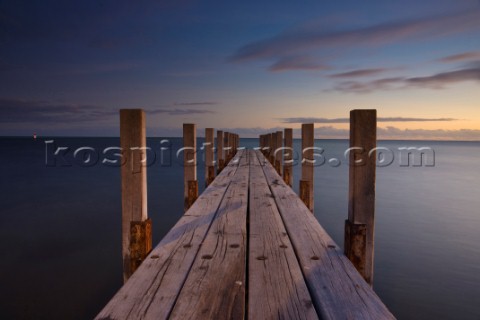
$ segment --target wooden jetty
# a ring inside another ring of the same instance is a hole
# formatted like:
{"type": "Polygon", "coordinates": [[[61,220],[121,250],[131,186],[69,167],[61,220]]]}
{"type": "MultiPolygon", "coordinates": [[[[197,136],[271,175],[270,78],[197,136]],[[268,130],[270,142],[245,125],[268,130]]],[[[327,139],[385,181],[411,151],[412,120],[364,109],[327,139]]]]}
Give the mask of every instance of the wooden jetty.
{"type": "MultiPolygon", "coordinates": [[[[349,218],[346,223],[346,241],[347,255],[330,237],[312,214],[313,206],[311,202],[313,178],[313,166],[306,164],[302,174],[305,195],[302,200],[291,188],[291,166],[282,162],[291,156],[280,157],[269,152],[268,143],[281,144],[281,133],[260,136],[260,147],[256,150],[243,150],[238,147],[238,135],[223,132],[218,135],[228,151],[217,158],[226,160],[218,168],[218,174],[213,179],[214,169],[209,169],[206,178],[208,186],[198,198],[189,199],[191,185],[197,185],[195,173],[186,167],[185,203],[187,211],[163,239],[144,259],[118,292],[97,316],[97,320],[116,319],[395,319],[371,287],[371,274],[365,272],[371,264],[366,263],[369,239],[371,218],[365,223],[355,207],[371,205],[371,179],[359,178],[362,182],[354,181],[350,191],[350,202],[366,186],[369,192],[367,202],[358,201],[349,207],[349,218]],[[289,172],[281,176],[279,172],[289,172]]],[[[313,125],[306,125],[305,130],[307,148],[313,145],[313,125]]],[[[194,143],[195,128],[188,124],[184,129],[189,143],[194,143]]],[[[365,113],[353,111],[352,116],[356,131],[365,113]]],[[[368,174],[372,167],[353,169],[349,177],[368,174]]],[[[285,132],[285,145],[291,145],[291,129],[285,132]]],[[[212,143],[213,130],[207,129],[208,143],[212,143]]],[[[185,154],[186,161],[193,159],[195,155],[185,154]]],[[[213,167],[209,162],[206,167],[213,167]]]]}

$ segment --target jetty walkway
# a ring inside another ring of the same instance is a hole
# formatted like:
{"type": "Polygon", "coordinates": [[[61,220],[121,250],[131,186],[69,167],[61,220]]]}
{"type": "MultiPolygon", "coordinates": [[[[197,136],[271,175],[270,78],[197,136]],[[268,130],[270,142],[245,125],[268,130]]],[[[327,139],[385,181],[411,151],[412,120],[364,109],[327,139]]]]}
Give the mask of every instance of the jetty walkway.
{"type": "Polygon", "coordinates": [[[95,319],[311,319],[394,319],[394,317],[339,247],[319,224],[310,210],[258,150],[239,150],[156,247],[150,252],[124,285],[95,319]]]}

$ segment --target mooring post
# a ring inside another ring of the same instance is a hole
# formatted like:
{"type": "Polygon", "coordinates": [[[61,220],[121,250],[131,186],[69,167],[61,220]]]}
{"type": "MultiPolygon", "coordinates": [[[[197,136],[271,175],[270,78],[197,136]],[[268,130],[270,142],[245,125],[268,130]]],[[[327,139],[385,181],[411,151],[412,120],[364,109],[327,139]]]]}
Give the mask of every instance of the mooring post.
{"type": "Polygon", "coordinates": [[[275,162],[275,168],[280,177],[281,176],[283,175],[283,156],[284,152],[283,147],[283,132],[281,131],[277,131],[276,134],[276,141],[275,162]]]}
{"type": "Polygon", "coordinates": [[[217,142],[216,140],[217,146],[217,174],[219,174],[223,169],[225,161],[224,154],[224,142],[223,131],[219,130],[217,130],[217,142]]]}
{"type": "Polygon", "coordinates": [[[233,136],[233,143],[232,158],[234,157],[237,151],[238,147],[238,136],[239,135],[235,134],[233,136]]]}
{"type": "Polygon", "coordinates": [[[312,213],[314,212],[314,159],[313,155],[314,139],[314,124],[302,124],[301,135],[302,133],[302,176],[300,182],[300,197],[305,204],[312,213]]]}
{"type": "Polygon", "coordinates": [[[121,167],[122,205],[122,245],[123,267],[123,277],[126,282],[152,249],[151,221],[148,217],[147,210],[146,151],[145,112],[140,109],[120,109],[120,142],[123,158],[125,162],[121,167]]]}
{"type": "Polygon", "coordinates": [[[276,132],[272,132],[274,133],[271,133],[271,149],[270,158],[270,162],[275,169],[275,152],[277,149],[277,143],[276,132]]]}
{"type": "Polygon", "coordinates": [[[225,132],[224,135],[224,140],[225,158],[225,166],[229,164],[228,163],[230,160],[230,156],[231,152],[230,143],[231,135],[229,132],[225,132]]]}
{"type": "Polygon", "coordinates": [[[265,157],[269,162],[270,160],[270,155],[272,152],[272,143],[271,139],[272,137],[270,133],[269,133],[265,135],[266,140],[265,151],[265,157]]]}
{"type": "Polygon", "coordinates": [[[206,128],[205,131],[205,186],[207,186],[214,180],[215,176],[214,150],[214,129],[212,128],[206,128]]]}
{"type": "Polygon", "coordinates": [[[198,197],[197,163],[196,140],[196,124],[183,124],[183,132],[184,154],[184,210],[187,211],[195,201],[198,197]]]}
{"type": "Polygon", "coordinates": [[[374,239],[375,184],[376,174],[376,110],[352,110],[350,113],[350,138],[349,161],[349,195],[348,218],[345,225],[345,239],[344,243],[346,256],[351,260],[354,265],[367,282],[372,285],[373,281],[374,239]]]}
{"type": "Polygon", "coordinates": [[[293,183],[293,162],[292,164],[293,158],[293,130],[290,128],[285,128],[284,131],[284,145],[285,149],[284,158],[284,164],[283,175],[285,183],[291,187],[292,187],[293,183]]]}
{"type": "Polygon", "coordinates": [[[260,135],[259,138],[259,143],[260,151],[261,151],[264,156],[265,154],[265,149],[264,151],[265,145],[265,135],[260,135]]]}

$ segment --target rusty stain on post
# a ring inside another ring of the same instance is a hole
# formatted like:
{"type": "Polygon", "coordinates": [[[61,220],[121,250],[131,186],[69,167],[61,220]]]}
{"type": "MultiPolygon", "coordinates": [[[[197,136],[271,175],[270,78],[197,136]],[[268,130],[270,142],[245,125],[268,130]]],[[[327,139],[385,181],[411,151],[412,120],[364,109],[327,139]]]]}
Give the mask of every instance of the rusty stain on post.
{"type": "Polygon", "coordinates": [[[140,265],[150,252],[152,249],[152,226],[151,219],[148,219],[144,221],[132,221],[130,224],[130,251],[131,255],[130,264],[131,273],[135,272],[140,265]]]}

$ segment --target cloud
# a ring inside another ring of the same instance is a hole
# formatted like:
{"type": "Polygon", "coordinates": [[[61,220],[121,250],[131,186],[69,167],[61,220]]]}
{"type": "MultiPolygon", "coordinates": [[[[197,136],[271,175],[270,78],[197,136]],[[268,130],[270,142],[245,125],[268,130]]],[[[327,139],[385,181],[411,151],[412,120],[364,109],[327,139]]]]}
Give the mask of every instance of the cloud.
{"type": "MultiPolygon", "coordinates": [[[[349,123],[351,119],[347,118],[326,118],[304,117],[295,117],[291,118],[279,118],[284,123],[349,123]]],[[[451,118],[424,118],[402,117],[378,117],[376,122],[445,122],[456,121],[459,119],[451,118]]]]}
{"type": "MultiPolygon", "coordinates": [[[[94,105],[81,105],[61,103],[53,103],[48,101],[32,100],[10,99],[0,98],[0,123],[8,124],[23,123],[46,124],[62,125],[69,124],[78,124],[88,122],[97,123],[100,121],[114,120],[118,115],[120,110],[94,105]]],[[[145,112],[152,114],[164,114],[172,116],[195,114],[211,114],[216,112],[210,110],[186,108],[144,108],[145,112]]]]}
{"type": "Polygon", "coordinates": [[[370,76],[385,72],[392,69],[384,68],[373,68],[371,69],[362,69],[354,70],[347,72],[333,74],[329,75],[329,77],[334,78],[344,78],[359,77],[363,77],[370,76]]]}
{"type": "MultiPolygon", "coordinates": [[[[401,129],[391,126],[385,127],[377,127],[377,136],[379,140],[437,140],[480,141],[480,130],[468,129],[449,130],[439,129],[428,130],[426,129],[401,129]]],[[[336,128],[332,126],[319,126],[315,128],[315,139],[348,139],[349,135],[349,129],[336,128]]],[[[259,135],[277,131],[284,131],[283,127],[264,128],[258,127],[253,128],[227,128],[226,131],[238,133],[241,138],[258,138],[259,135]]],[[[293,130],[294,138],[301,138],[301,129],[295,128],[293,130]]]]}
{"type": "Polygon", "coordinates": [[[285,57],[280,59],[275,63],[269,67],[269,71],[277,72],[282,71],[292,70],[315,71],[319,71],[331,69],[326,65],[317,63],[313,61],[310,57],[302,56],[294,56],[292,57],[285,57]]]}
{"type": "Polygon", "coordinates": [[[216,102],[205,101],[207,102],[200,101],[202,102],[190,102],[178,103],[174,103],[175,106],[210,106],[219,104],[216,102]]]}
{"type": "Polygon", "coordinates": [[[79,122],[104,120],[118,114],[118,110],[114,110],[92,105],[57,104],[44,101],[36,101],[32,100],[8,99],[0,98],[0,123],[32,123],[55,124],[60,122],[64,123],[79,122]]]}
{"type": "Polygon", "coordinates": [[[211,114],[216,113],[215,111],[199,109],[192,109],[188,108],[186,109],[176,108],[174,109],[156,109],[144,110],[148,113],[153,114],[158,114],[179,115],[200,114],[211,114]]]}
{"type": "Polygon", "coordinates": [[[362,93],[366,93],[379,90],[398,89],[409,87],[431,88],[436,89],[444,88],[446,85],[469,81],[480,81],[480,66],[472,65],[472,68],[468,68],[457,70],[439,73],[429,76],[408,78],[404,77],[384,78],[366,82],[354,81],[345,81],[338,84],[334,87],[334,90],[345,92],[362,93]]]}
{"type": "Polygon", "coordinates": [[[283,57],[296,55],[300,52],[322,49],[345,47],[356,47],[376,45],[383,45],[408,40],[432,39],[434,37],[441,37],[480,29],[480,10],[473,10],[466,12],[459,12],[447,15],[426,17],[417,19],[384,23],[361,28],[337,31],[325,30],[319,30],[318,26],[296,30],[288,30],[274,37],[247,44],[237,50],[229,59],[233,62],[241,62],[262,59],[274,59],[278,61],[269,68],[274,68],[275,64],[281,64],[283,57]]]}
{"type": "Polygon", "coordinates": [[[401,129],[394,127],[389,126],[385,128],[377,128],[377,134],[380,139],[415,140],[446,140],[469,141],[480,141],[480,130],[470,129],[449,130],[439,129],[434,130],[418,129],[401,129]]]}
{"type": "Polygon", "coordinates": [[[476,60],[480,60],[480,51],[469,51],[471,52],[466,52],[458,54],[448,56],[438,59],[438,61],[445,62],[445,63],[458,62],[469,61],[476,60]]]}

